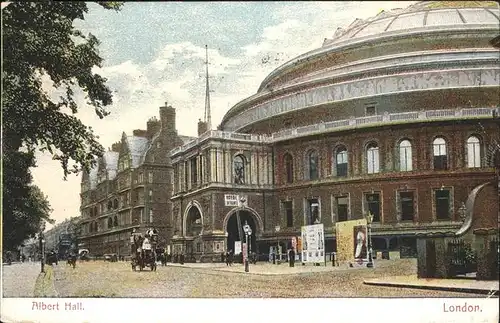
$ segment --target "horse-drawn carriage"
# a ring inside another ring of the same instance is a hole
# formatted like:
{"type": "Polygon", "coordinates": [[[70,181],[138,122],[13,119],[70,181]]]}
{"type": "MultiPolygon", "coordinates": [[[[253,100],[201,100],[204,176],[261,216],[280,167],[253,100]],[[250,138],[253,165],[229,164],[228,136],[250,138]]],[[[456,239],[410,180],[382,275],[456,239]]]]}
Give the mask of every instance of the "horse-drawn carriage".
{"type": "Polygon", "coordinates": [[[132,261],[131,263],[133,271],[136,271],[138,266],[140,271],[141,271],[147,267],[149,267],[151,271],[156,271],[156,267],[157,255],[156,251],[157,239],[157,235],[156,230],[148,230],[143,237],[141,233],[133,232],[131,238],[131,242],[133,250],[132,255],[132,261]]]}

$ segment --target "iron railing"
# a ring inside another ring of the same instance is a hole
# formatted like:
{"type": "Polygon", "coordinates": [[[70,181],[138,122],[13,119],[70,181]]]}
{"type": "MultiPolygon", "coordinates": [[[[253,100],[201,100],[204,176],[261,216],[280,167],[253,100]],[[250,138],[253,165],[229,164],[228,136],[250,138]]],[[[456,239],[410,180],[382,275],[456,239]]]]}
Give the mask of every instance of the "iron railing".
{"type": "Polygon", "coordinates": [[[247,142],[252,143],[270,143],[327,132],[338,131],[355,128],[373,127],[383,124],[395,124],[407,122],[426,122],[455,119],[485,118],[492,117],[496,108],[463,108],[459,109],[445,109],[396,113],[354,118],[324,122],[275,132],[269,135],[260,135],[212,130],[207,132],[201,136],[182,146],[177,147],[170,151],[170,157],[190,149],[196,146],[200,143],[208,139],[223,139],[247,142]]]}

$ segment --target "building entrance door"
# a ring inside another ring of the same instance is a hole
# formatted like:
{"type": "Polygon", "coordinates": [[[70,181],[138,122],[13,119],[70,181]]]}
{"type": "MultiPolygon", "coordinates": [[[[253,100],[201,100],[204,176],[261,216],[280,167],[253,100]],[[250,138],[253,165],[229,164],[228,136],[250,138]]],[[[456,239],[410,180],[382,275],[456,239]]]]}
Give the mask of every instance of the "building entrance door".
{"type": "Polygon", "coordinates": [[[227,223],[227,231],[228,235],[227,240],[227,251],[232,250],[233,254],[235,251],[235,241],[241,241],[241,243],[245,243],[246,239],[245,234],[243,230],[243,226],[247,223],[251,227],[252,233],[249,238],[250,252],[257,252],[256,245],[256,229],[257,229],[254,217],[249,211],[237,211],[230,216],[227,223]],[[239,214],[239,220],[237,219],[239,214]]]}

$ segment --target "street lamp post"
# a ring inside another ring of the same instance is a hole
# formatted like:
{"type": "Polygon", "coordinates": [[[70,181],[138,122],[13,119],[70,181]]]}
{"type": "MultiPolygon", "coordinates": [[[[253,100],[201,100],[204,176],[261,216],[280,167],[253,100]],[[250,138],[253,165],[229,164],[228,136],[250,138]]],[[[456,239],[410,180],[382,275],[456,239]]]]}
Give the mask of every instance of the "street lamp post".
{"type": "Polygon", "coordinates": [[[369,211],[367,217],[366,215],[368,230],[368,261],[367,266],[368,268],[372,268],[373,267],[372,248],[371,236],[372,237],[371,231],[371,227],[373,220],[374,215],[369,211]]]}
{"type": "Polygon", "coordinates": [[[39,245],[40,253],[41,269],[41,273],[44,273],[45,256],[43,255],[45,254],[44,247],[44,242],[45,244],[43,233],[44,232],[40,232],[39,237],[39,245]]]}
{"type": "Polygon", "coordinates": [[[275,229],[277,237],[277,248],[275,253],[276,255],[276,259],[279,255],[279,259],[276,260],[278,261],[278,265],[281,260],[281,253],[279,252],[280,250],[280,245],[279,236],[280,226],[278,225],[274,227],[276,228],[275,229]]]}
{"type": "Polygon", "coordinates": [[[252,231],[250,227],[246,221],[245,224],[243,227],[244,232],[246,237],[246,248],[244,256],[245,258],[245,272],[249,272],[249,263],[248,259],[249,243],[248,245],[250,235],[252,234],[252,231]]]}
{"type": "Polygon", "coordinates": [[[39,242],[40,251],[41,255],[40,259],[41,263],[41,273],[43,273],[45,272],[44,268],[45,262],[45,252],[44,248],[45,244],[44,235],[45,226],[45,223],[42,219],[40,227],[39,242]]]}

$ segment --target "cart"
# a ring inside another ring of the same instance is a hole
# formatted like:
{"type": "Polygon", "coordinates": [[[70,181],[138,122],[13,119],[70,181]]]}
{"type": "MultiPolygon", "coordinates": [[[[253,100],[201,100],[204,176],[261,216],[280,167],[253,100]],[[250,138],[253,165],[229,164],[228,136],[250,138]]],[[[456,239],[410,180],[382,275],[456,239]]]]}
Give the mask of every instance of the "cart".
{"type": "Polygon", "coordinates": [[[143,238],[142,234],[134,233],[132,234],[133,246],[135,252],[132,256],[131,266],[133,271],[137,271],[137,266],[141,272],[143,270],[147,267],[149,267],[151,271],[156,271],[157,267],[156,263],[157,259],[156,247],[157,243],[157,235],[155,230],[148,230],[143,238]]]}

